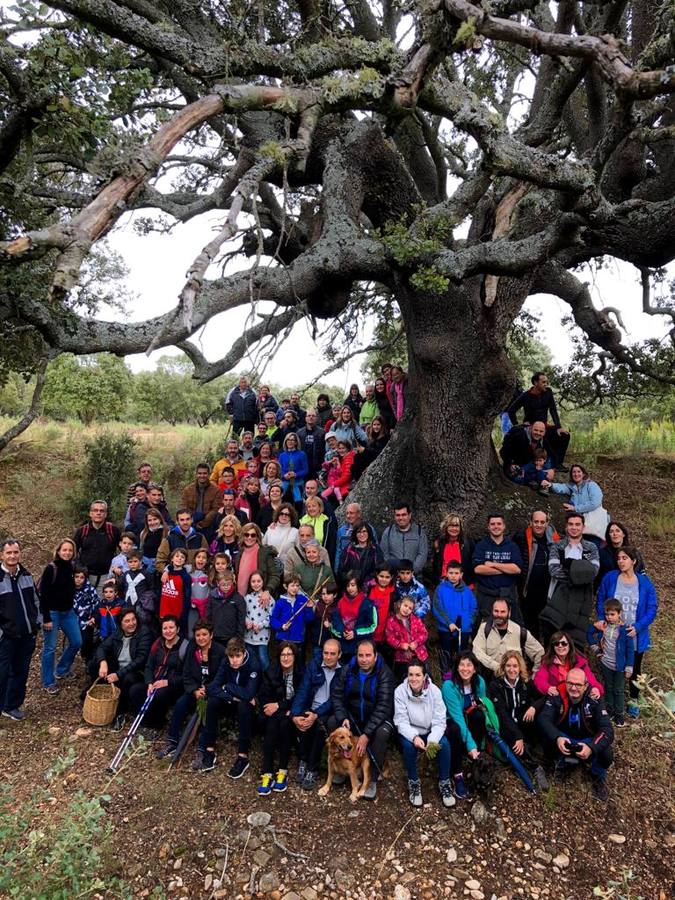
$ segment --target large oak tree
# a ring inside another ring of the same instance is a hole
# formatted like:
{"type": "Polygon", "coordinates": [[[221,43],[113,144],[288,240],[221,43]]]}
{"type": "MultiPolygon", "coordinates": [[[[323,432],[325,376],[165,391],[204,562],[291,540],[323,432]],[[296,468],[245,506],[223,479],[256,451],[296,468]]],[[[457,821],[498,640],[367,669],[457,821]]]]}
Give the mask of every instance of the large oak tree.
{"type": "Polygon", "coordinates": [[[636,300],[646,311],[675,316],[650,300],[650,276],[675,256],[675,12],[667,0],[564,0],[556,5],[530,0],[492,0],[479,5],[463,0],[303,0],[219,2],[215,0],[55,0],[49,3],[19,2],[6,13],[0,50],[0,238],[3,267],[0,315],[6,362],[23,369],[57,352],[129,354],[175,344],[192,358],[198,379],[208,380],[236,366],[253,346],[284,334],[300,318],[335,321],[346,332],[373,306],[398,305],[405,333],[410,375],[410,411],[387,450],[358,486],[373,515],[403,496],[433,520],[450,507],[472,517],[482,505],[490,484],[492,422],[513,389],[514,373],[505,349],[509,330],[528,296],[543,291],[565,300],[576,323],[608,360],[664,380],[673,379],[657,355],[626,347],[610,309],[596,309],[578,267],[614,256],[640,269],[644,288],[636,300]],[[83,305],[79,286],[97,242],[130,210],[145,210],[147,230],[217,212],[222,225],[216,235],[209,229],[169,314],[130,324],[94,319],[95,300],[83,305]],[[220,360],[207,361],[191,339],[215,314],[261,301],[275,303],[272,314],[259,315],[220,360]],[[247,260],[244,267],[212,266],[229,253],[247,260]]]}

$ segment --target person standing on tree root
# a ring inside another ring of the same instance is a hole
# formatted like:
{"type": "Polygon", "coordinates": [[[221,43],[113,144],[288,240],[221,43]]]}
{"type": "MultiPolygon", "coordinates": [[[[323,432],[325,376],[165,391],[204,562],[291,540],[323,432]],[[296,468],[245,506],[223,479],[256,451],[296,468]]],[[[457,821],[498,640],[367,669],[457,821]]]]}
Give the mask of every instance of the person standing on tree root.
{"type": "Polygon", "coordinates": [[[25,714],[21,708],[24,702],[31,659],[34,651],[38,629],[38,608],[35,586],[31,574],[21,565],[21,546],[18,540],[7,537],[0,546],[0,711],[3,717],[16,721],[24,720],[25,714]]]}
{"type": "Polygon", "coordinates": [[[511,609],[511,619],[519,624],[523,623],[522,614],[518,603],[517,582],[523,568],[521,554],[516,544],[505,535],[506,530],[504,516],[500,513],[493,513],[488,516],[487,525],[488,535],[476,544],[472,560],[475,578],[475,589],[478,606],[479,618],[485,619],[490,615],[493,600],[498,597],[508,599],[511,609]]]}
{"type": "Polygon", "coordinates": [[[552,464],[558,471],[567,472],[564,461],[570,439],[570,431],[562,427],[554,396],[549,384],[546,373],[539,371],[534,373],[531,379],[532,386],[528,391],[524,391],[511,402],[506,411],[511,421],[514,426],[518,424],[516,414],[519,409],[523,409],[523,424],[527,425],[536,422],[543,422],[546,427],[546,441],[552,452],[552,464]],[[549,424],[548,419],[550,414],[553,424],[549,424]]]}
{"type": "Polygon", "coordinates": [[[248,379],[243,375],[239,380],[238,385],[232,388],[228,393],[225,400],[225,409],[232,418],[232,431],[238,436],[242,430],[253,431],[258,418],[257,395],[250,387],[248,379]]]}

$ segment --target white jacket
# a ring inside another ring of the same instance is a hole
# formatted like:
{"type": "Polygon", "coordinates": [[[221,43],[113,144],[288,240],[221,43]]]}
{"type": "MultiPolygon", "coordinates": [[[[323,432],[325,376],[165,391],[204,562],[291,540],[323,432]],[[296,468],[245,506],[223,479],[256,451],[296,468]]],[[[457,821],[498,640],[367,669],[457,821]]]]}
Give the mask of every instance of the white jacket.
{"type": "Polygon", "coordinates": [[[395,705],[394,722],[396,728],[401,736],[412,742],[415,736],[429,735],[428,742],[439,743],[446,730],[446,708],[439,688],[427,678],[423,689],[419,697],[413,694],[408,683],[407,679],[396,688],[394,696],[395,705]]]}

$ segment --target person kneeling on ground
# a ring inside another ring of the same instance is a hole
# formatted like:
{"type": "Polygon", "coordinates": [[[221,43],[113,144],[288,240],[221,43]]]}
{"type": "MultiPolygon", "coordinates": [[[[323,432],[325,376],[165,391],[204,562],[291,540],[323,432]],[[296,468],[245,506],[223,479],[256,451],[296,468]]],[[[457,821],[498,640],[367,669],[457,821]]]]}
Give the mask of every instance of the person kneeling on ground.
{"type": "Polygon", "coordinates": [[[208,700],[204,725],[201,733],[198,750],[193,765],[194,770],[204,772],[212,770],[216,764],[215,744],[220,720],[225,715],[236,717],[238,730],[238,754],[233,765],[227,773],[230,778],[239,779],[249,767],[248,753],[250,748],[254,711],[254,702],[260,682],[260,670],[257,660],[252,658],[247,651],[243,639],[233,636],[225,647],[226,655],[215,677],[207,689],[208,700]]]}
{"type": "Polygon", "coordinates": [[[169,614],[161,620],[161,636],[153,643],[145,668],[145,682],[132,685],[130,692],[130,707],[136,715],[141,709],[147,697],[152,694],[153,698],[142,719],[142,726],[152,730],[158,730],[164,727],[167,712],[181,695],[183,690],[183,667],[189,641],[180,636],[178,618],[169,614]]]}
{"type": "Polygon", "coordinates": [[[358,644],[356,656],[349,664],[341,669],[338,678],[333,679],[331,686],[331,695],[336,721],[346,728],[355,731],[358,736],[356,750],[359,757],[368,752],[374,765],[373,779],[363,795],[365,799],[375,799],[377,790],[376,780],[383,772],[388,741],[392,731],[394,681],[392,673],[376,650],[373,640],[365,639],[358,644]]]}
{"type": "Polygon", "coordinates": [[[288,769],[293,731],[291,715],[291,704],[300,683],[302,668],[300,664],[298,648],[289,641],[281,641],[278,650],[278,661],[274,661],[263,673],[257,703],[261,715],[263,731],[263,755],[261,780],[257,790],[258,796],[266,796],[273,792],[283,792],[287,789],[288,769]],[[279,768],[273,776],[275,750],[279,752],[279,768]]]}
{"type": "Polygon", "coordinates": [[[416,807],[422,806],[421,784],[418,773],[417,758],[419,752],[425,752],[430,758],[437,757],[439,780],[439,789],[443,805],[448,808],[455,805],[450,776],[451,750],[446,734],[446,711],[440,689],[428,678],[425,663],[414,658],[407,664],[407,678],[396,688],[394,696],[395,705],[394,724],[399,734],[408,781],[408,793],[411,804],[416,807]]]}
{"type": "Polygon", "coordinates": [[[606,710],[604,699],[593,699],[584,670],[574,668],[569,671],[558,695],[548,697],[538,721],[539,726],[544,738],[547,755],[555,760],[555,769],[557,776],[564,777],[573,771],[573,767],[581,764],[589,767],[594,797],[605,802],[609,796],[606,784],[607,769],[612,765],[613,757],[611,746],[615,737],[611,722],[606,710]]]}

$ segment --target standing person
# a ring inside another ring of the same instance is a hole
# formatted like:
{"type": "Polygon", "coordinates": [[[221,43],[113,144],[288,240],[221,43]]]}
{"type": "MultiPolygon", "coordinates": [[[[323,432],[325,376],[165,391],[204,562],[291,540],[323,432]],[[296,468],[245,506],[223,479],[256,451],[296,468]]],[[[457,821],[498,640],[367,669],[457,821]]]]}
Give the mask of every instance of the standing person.
{"type": "Polygon", "coordinates": [[[658,609],[658,601],[655,587],[647,575],[635,573],[638,556],[636,550],[630,547],[625,547],[617,552],[618,571],[611,571],[604,576],[597,595],[596,608],[597,615],[596,628],[603,630],[604,618],[603,614],[605,601],[611,598],[619,600],[622,605],[624,620],[629,635],[634,642],[635,653],[633,667],[633,675],[629,687],[629,703],[625,712],[630,718],[636,719],[641,715],[638,703],[639,689],[633,681],[641,674],[644,655],[651,645],[650,627],[656,616],[658,609]]]}
{"type": "Polygon", "coordinates": [[[126,505],[128,507],[135,494],[136,485],[142,484],[147,490],[152,480],[153,469],[151,464],[147,462],[142,462],[137,469],[137,479],[129,485],[127,490],[126,505]]]}
{"type": "Polygon", "coordinates": [[[413,521],[411,508],[408,503],[400,502],[394,505],[394,523],[384,530],[380,542],[383,558],[397,568],[403,558],[412,561],[414,574],[419,575],[426,564],[428,556],[428,540],[424,527],[413,521]]]}
{"type": "Polygon", "coordinates": [[[239,553],[239,543],[241,532],[241,524],[236,515],[233,513],[225,515],[220,522],[216,535],[210,546],[210,550],[212,554],[227,554],[231,566],[239,553]]]}
{"type": "Polygon", "coordinates": [[[295,508],[290,502],[283,502],[274,513],[273,520],[265,532],[262,545],[276,548],[278,560],[284,565],[298,538],[298,520],[295,508]]]}
{"type": "Polygon", "coordinates": [[[367,587],[366,595],[375,607],[377,616],[377,625],[373,635],[373,639],[379,652],[383,653],[386,661],[389,662],[391,655],[385,640],[385,632],[387,621],[395,603],[399,600],[394,581],[394,570],[389,563],[384,562],[377,565],[375,571],[375,579],[367,587]]]}
{"type": "Polygon", "coordinates": [[[188,508],[179,508],[176,514],[177,525],[170,529],[166,537],[162,541],[158,549],[155,563],[157,571],[162,573],[174,550],[179,549],[185,550],[187,562],[193,563],[196,552],[201,549],[208,550],[208,545],[204,535],[196,531],[193,526],[192,514],[188,508]]]}
{"type": "Polygon", "coordinates": [[[349,392],[344,401],[344,405],[350,408],[356,421],[359,421],[361,409],[364,401],[364,399],[360,392],[360,387],[356,384],[352,384],[349,389],[349,392]]]}
{"type": "Polygon", "coordinates": [[[331,427],[327,433],[331,433],[335,435],[339,442],[349,442],[350,448],[354,448],[358,445],[365,446],[369,440],[366,433],[358,424],[357,419],[349,406],[343,405],[340,410],[339,417],[331,427]]]}
{"type": "Polygon", "coordinates": [[[429,635],[424,624],[414,613],[414,599],[408,596],[403,596],[394,604],[393,609],[386,622],[385,633],[386,642],[393,650],[394,663],[393,668],[395,683],[399,685],[407,673],[409,663],[414,659],[424,663],[428,660],[428,653],[426,643],[429,635]]]}
{"type": "Polygon", "coordinates": [[[282,480],[286,487],[286,496],[299,508],[301,507],[304,482],[308,472],[308,463],[306,453],[299,449],[299,442],[296,433],[288,433],[283,441],[283,450],[279,456],[279,461],[282,471],[282,480]]]}
{"type": "Polygon", "coordinates": [[[412,598],[414,602],[414,615],[422,620],[430,610],[431,600],[428,592],[425,586],[416,578],[414,574],[412,561],[407,559],[401,559],[399,564],[397,577],[395,586],[399,596],[408,596],[412,598]]]}
{"type": "Polygon", "coordinates": [[[493,513],[488,516],[487,525],[488,535],[476,544],[473,556],[473,566],[475,577],[477,599],[480,618],[486,618],[490,615],[493,600],[497,597],[509,599],[511,608],[511,619],[520,624],[524,621],[518,604],[517,581],[522,572],[523,566],[521,555],[517,545],[505,535],[506,528],[504,516],[500,513],[493,513]]]}
{"type": "Polygon", "coordinates": [[[332,415],[332,407],[329,395],[323,393],[318,395],[317,400],[317,405],[316,409],[320,426],[325,430],[328,422],[332,415]]]}
{"type": "Polygon", "coordinates": [[[42,684],[48,694],[55,695],[59,690],[55,680],[70,677],[72,665],[82,644],[82,638],[77,615],[74,608],[75,584],[74,560],[76,549],[74,541],[68,538],[61,541],[54,553],[53,561],[46,566],[39,582],[40,606],[43,622],[43,637],[44,641],[41,664],[42,684]],[[67,644],[55,668],[56,647],[59,631],[63,631],[67,644]]]}
{"type": "Polygon", "coordinates": [[[522,392],[513,399],[506,411],[512,424],[517,425],[517,413],[519,409],[523,408],[523,424],[531,424],[535,422],[545,422],[547,440],[553,451],[552,465],[559,471],[565,472],[564,459],[570,440],[570,433],[568,429],[562,427],[554,396],[549,384],[547,374],[539,370],[532,375],[530,389],[522,392]],[[549,414],[553,424],[548,423],[549,414]]]}
{"type": "Polygon", "coordinates": [[[232,419],[232,431],[238,435],[244,430],[253,432],[258,417],[257,398],[256,394],[249,385],[248,377],[241,376],[237,386],[230,389],[225,400],[225,409],[232,419]]]}
{"type": "Polygon", "coordinates": [[[269,386],[265,385],[261,385],[258,392],[257,405],[259,418],[262,422],[265,412],[270,411],[274,413],[278,410],[278,404],[271,392],[269,386]]]}
{"type": "Polygon", "coordinates": [[[300,404],[300,394],[297,392],[293,392],[290,397],[290,403],[288,409],[295,414],[297,422],[299,428],[304,427],[306,419],[306,410],[303,409],[300,404]]]}
{"type": "Polygon", "coordinates": [[[260,783],[257,788],[258,796],[268,796],[271,792],[280,793],[286,791],[288,783],[288,767],[294,728],[291,716],[292,701],[299,687],[303,668],[298,657],[298,648],[288,641],[281,641],[278,650],[278,660],[272,663],[263,673],[260,687],[257,698],[257,704],[262,716],[263,733],[262,750],[262,770],[260,783]],[[274,776],[274,757],[278,753],[278,768],[274,776]]]}
{"type": "Polygon", "coordinates": [[[0,546],[0,711],[3,716],[14,721],[22,721],[26,716],[22,709],[25,698],[27,681],[38,630],[38,605],[34,582],[31,574],[21,563],[21,546],[18,540],[10,537],[5,539],[0,546]]]}
{"type": "Polygon", "coordinates": [[[352,474],[355,481],[360,477],[367,468],[380,454],[384,449],[389,441],[390,435],[389,429],[383,417],[378,414],[376,414],[369,426],[369,433],[368,442],[365,447],[359,446],[356,449],[356,456],[353,467],[352,474]]]}
{"type": "Polygon", "coordinates": [[[446,734],[446,709],[440,689],[429,679],[424,661],[413,659],[406,664],[407,677],[396,689],[394,695],[394,725],[399,735],[408,782],[408,794],[411,805],[421,807],[423,802],[417,763],[418,753],[427,751],[430,744],[438,745],[437,759],[440,797],[445,808],[453,807],[456,803],[450,778],[451,750],[446,734]]]}
{"type": "MultiPolygon", "coordinates": [[[[353,529],[364,521],[360,504],[356,502],[349,502],[345,508],[345,522],[338,527],[336,538],[336,546],[334,560],[334,569],[338,568],[344,551],[352,539],[353,529]]],[[[374,543],[379,544],[377,532],[372,524],[365,522],[368,528],[374,543]]]]}
{"type": "Polygon", "coordinates": [[[179,620],[182,632],[187,633],[191,598],[191,578],[187,566],[188,561],[187,551],[182,548],[178,547],[172,551],[169,563],[162,572],[159,605],[159,615],[160,621],[167,616],[174,616],[179,620]]]}
{"type": "Polygon", "coordinates": [[[169,528],[157,511],[151,509],[146,512],[145,524],[140,534],[139,541],[140,549],[142,554],[143,564],[149,573],[154,573],[156,570],[156,558],[159,547],[168,534],[169,528]]]}
{"type": "Polygon", "coordinates": [[[441,652],[441,665],[444,672],[449,671],[457,653],[468,649],[472,633],[477,625],[477,604],[474,594],[464,581],[462,563],[458,561],[450,561],[447,566],[445,576],[433,594],[432,611],[436,621],[441,652]]]}
{"type": "Polygon", "coordinates": [[[225,445],[225,455],[216,461],[211,472],[210,479],[212,483],[220,486],[222,472],[227,468],[231,468],[234,472],[235,478],[246,470],[246,464],[240,453],[238,441],[234,438],[230,438],[225,445]]]}
{"type": "Polygon", "coordinates": [[[171,516],[165,499],[163,487],[155,482],[151,482],[148,487],[147,493],[147,497],[149,505],[149,510],[157,513],[167,525],[171,527],[175,524],[171,516]]]}
{"type": "Polygon", "coordinates": [[[373,603],[365,597],[357,572],[348,572],[345,577],[345,587],[344,592],[332,614],[330,628],[332,633],[340,642],[342,664],[347,665],[352,658],[360,640],[373,634],[377,625],[377,612],[373,603]]]}
{"type": "Polygon", "coordinates": [[[96,617],[99,607],[100,599],[94,587],[89,583],[87,569],[78,563],[74,563],[74,578],[75,592],[73,600],[73,607],[78,618],[81,637],[81,655],[86,665],[90,663],[94,653],[94,641],[96,630],[96,617]]]}
{"type": "Polygon", "coordinates": [[[217,576],[216,583],[211,590],[207,607],[207,620],[212,623],[214,640],[225,648],[232,637],[244,638],[246,625],[246,604],[244,598],[237,592],[233,572],[226,569],[217,576]]]}
{"type": "Polygon", "coordinates": [[[384,560],[379,546],[373,542],[370,532],[366,523],[362,522],[353,529],[351,541],[343,552],[337,572],[339,578],[342,582],[347,572],[357,571],[360,579],[363,583],[374,577],[376,566],[384,560]]]}
{"type": "Polygon", "coordinates": [[[301,451],[305,452],[307,459],[308,469],[307,478],[316,478],[321,469],[325,454],[325,430],[320,426],[317,411],[311,408],[307,410],[305,424],[297,433],[301,451]]]}
{"type": "Polygon", "coordinates": [[[374,384],[368,384],[365,388],[365,394],[358,418],[359,423],[362,427],[367,429],[375,417],[379,415],[379,408],[375,396],[375,388],[374,384]]]}
{"type": "Polygon", "coordinates": [[[375,401],[377,405],[379,414],[385,421],[388,429],[391,431],[396,427],[396,419],[392,408],[387,389],[387,384],[383,378],[378,378],[375,382],[375,401]]]}
{"type": "Polygon", "coordinates": [[[234,568],[238,593],[243,597],[247,593],[251,574],[257,570],[262,572],[266,587],[263,593],[265,600],[269,600],[279,590],[281,578],[275,562],[276,556],[276,548],[262,545],[262,535],[259,527],[251,522],[242,527],[240,542],[240,551],[234,562],[234,568]]]}
{"type": "Polygon", "coordinates": [[[117,527],[107,520],[108,508],[107,502],[103,500],[93,500],[90,506],[89,515],[90,521],[77,529],[74,535],[74,540],[77,550],[78,560],[88,569],[90,581],[98,591],[101,581],[110,572],[110,567],[121,537],[121,532],[117,527]]]}
{"type": "Polygon", "coordinates": [[[265,586],[262,574],[256,570],[251,574],[249,586],[249,590],[244,598],[246,606],[246,619],[245,624],[246,630],[244,636],[247,650],[252,656],[257,658],[261,671],[265,671],[270,664],[268,649],[270,637],[270,623],[271,615],[275,605],[274,599],[267,601],[260,599],[265,586]]]}
{"type": "MultiPolygon", "coordinates": [[[[306,495],[304,505],[304,513],[300,520],[300,524],[309,524],[314,530],[314,536],[327,552],[330,558],[332,558],[335,546],[337,522],[333,512],[329,515],[321,498],[315,495],[307,495],[307,482],[305,488],[306,495]]],[[[309,484],[318,488],[316,481],[310,481],[309,484]]]]}
{"type": "MultiPolygon", "coordinates": [[[[617,557],[619,550],[627,546],[634,547],[630,539],[628,529],[620,522],[613,520],[608,524],[605,534],[605,544],[600,547],[599,554],[600,567],[596,580],[596,588],[598,588],[604,576],[609,572],[618,570],[617,557]]],[[[640,551],[636,549],[637,560],[635,566],[635,572],[643,574],[645,571],[644,560],[640,551]]]]}
{"type": "Polygon", "coordinates": [[[518,582],[521,609],[526,627],[538,638],[540,633],[539,617],[546,604],[550,583],[550,578],[548,566],[550,546],[560,540],[560,536],[550,523],[550,517],[544,510],[536,510],[531,513],[529,525],[521,532],[515,534],[513,540],[520,551],[523,562],[523,570],[518,582]]]}
{"type": "Polygon", "coordinates": [[[407,407],[408,399],[408,376],[399,365],[392,365],[391,370],[391,382],[388,389],[388,393],[392,409],[397,422],[402,419],[407,407]]]}
{"type": "Polygon", "coordinates": [[[196,479],[182,490],[181,506],[191,512],[193,523],[199,532],[204,533],[208,540],[211,536],[215,518],[222,501],[222,493],[218,486],[210,482],[210,470],[207,463],[199,463],[196,468],[196,479]]]}
{"type": "Polygon", "coordinates": [[[446,576],[447,569],[450,562],[458,562],[462,564],[464,582],[469,585],[474,584],[472,562],[474,547],[473,541],[464,534],[461,517],[455,513],[450,513],[445,516],[440,525],[439,536],[434,542],[433,549],[433,571],[434,579],[439,581],[446,576]]]}
{"type": "Polygon", "coordinates": [[[624,727],[625,687],[633,672],[634,658],[634,643],[622,618],[623,609],[620,600],[610,598],[604,602],[604,629],[589,627],[589,643],[600,660],[602,678],[605,688],[607,711],[615,726],[624,727]]]}
{"type": "MultiPolygon", "coordinates": [[[[308,596],[318,596],[321,585],[334,582],[335,578],[329,563],[322,558],[324,550],[314,538],[306,542],[304,549],[305,560],[300,562],[294,569],[295,575],[300,579],[303,592],[308,596]]],[[[284,582],[288,577],[284,575],[284,582]]]]}

